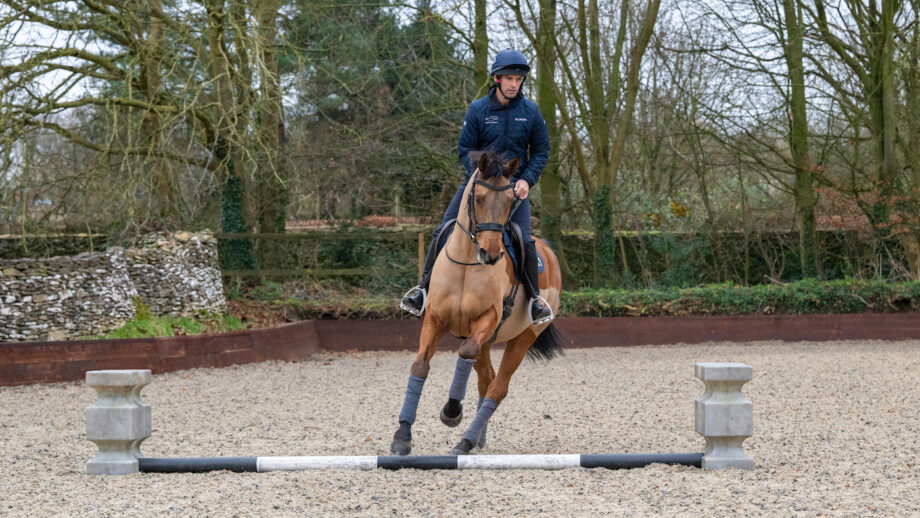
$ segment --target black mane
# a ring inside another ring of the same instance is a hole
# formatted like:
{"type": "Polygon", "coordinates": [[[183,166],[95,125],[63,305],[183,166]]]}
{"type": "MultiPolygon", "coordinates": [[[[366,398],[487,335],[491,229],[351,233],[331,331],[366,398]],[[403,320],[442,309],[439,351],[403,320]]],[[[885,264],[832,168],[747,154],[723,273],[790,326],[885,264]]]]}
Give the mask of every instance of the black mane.
{"type": "Polygon", "coordinates": [[[488,159],[488,164],[484,170],[480,170],[479,180],[484,180],[495,177],[503,176],[506,166],[503,157],[492,151],[486,151],[479,156],[486,155],[488,159]]]}

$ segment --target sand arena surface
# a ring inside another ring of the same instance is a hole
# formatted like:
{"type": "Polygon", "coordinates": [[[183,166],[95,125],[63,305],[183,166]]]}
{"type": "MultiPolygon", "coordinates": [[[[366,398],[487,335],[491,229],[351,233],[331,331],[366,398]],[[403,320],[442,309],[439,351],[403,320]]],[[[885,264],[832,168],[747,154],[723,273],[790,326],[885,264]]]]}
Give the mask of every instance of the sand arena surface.
{"type": "MultiPolygon", "coordinates": [[[[84,475],[86,461],[95,455],[96,447],[85,439],[85,408],[95,401],[95,392],[81,382],[0,388],[0,516],[537,516],[920,516],[920,341],[719,344],[568,350],[567,355],[548,363],[526,361],[513,378],[510,393],[490,422],[486,454],[562,453],[701,452],[704,441],[693,430],[693,402],[704,386],[692,376],[696,361],[738,361],[754,365],[754,379],[745,386],[745,394],[754,404],[754,437],[745,442],[746,451],[755,459],[756,470],[704,472],[695,468],[656,466],[626,471],[574,469],[559,471],[337,471],[108,476],[84,475]]],[[[402,401],[413,352],[321,355],[300,363],[273,362],[220,369],[203,369],[157,375],[141,395],[153,408],[153,435],[141,448],[151,456],[386,455],[402,401]]],[[[447,454],[469,422],[476,401],[475,374],[470,381],[462,427],[446,428],[436,416],[446,399],[456,355],[446,351],[435,356],[414,427],[414,454],[447,454]]]]}

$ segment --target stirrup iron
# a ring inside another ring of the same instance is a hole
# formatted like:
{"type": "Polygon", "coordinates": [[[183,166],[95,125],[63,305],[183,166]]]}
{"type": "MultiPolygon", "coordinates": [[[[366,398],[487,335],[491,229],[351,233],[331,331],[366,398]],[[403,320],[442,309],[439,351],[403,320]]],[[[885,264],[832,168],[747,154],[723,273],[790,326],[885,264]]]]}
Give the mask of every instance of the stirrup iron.
{"type": "Polygon", "coordinates": [[[406,292],[400,302],[400,308],[416,316],[422,316],[427,305],[427,293],[426,289],[419,286],[414,286],[406,292]],[[418,310],[407,305],[402,301],[416,291],[420,291],[422,294],[422,301],[421,308],[418,310]]]}
{"type": "Polygon", "coordinates": [[[529,300],[527,309],[529,318],[531,319],[531,325],[537,325],[545,323],[552,321],[555,317],[554,313],[551,307],[546,299],[539,295],[529,300]],[[531,310],[533,303],[536,300],[542,301],[543,306],[550,312],[549,316],[540,319],[534,322],[532,315],[531,310]]]}

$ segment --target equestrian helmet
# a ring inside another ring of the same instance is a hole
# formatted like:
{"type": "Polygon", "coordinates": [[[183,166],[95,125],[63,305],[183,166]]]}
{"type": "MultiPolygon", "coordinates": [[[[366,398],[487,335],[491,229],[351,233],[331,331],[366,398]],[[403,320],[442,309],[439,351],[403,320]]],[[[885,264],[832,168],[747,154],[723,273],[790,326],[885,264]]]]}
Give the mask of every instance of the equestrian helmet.
{"type": "Polygon", "coordinates": [[[520,75],[526,77],[531,68],[525,56],[521,53],[512,49],[507,49],[499,52],[496,56],[490,70],[491,76],[511,74],[520,75]]]}

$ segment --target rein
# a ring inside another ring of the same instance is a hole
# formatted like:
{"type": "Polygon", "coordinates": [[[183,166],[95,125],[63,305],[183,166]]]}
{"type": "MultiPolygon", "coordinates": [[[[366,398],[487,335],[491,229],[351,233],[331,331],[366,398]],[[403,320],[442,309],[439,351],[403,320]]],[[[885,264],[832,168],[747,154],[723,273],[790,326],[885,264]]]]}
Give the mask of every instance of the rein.
{"type": "MultiPolygon", "coordinates": [[[[455,223],[465,232],[475,246],[476,252],[477,262],[472,263],[468,262],[461,262],[453,259],[445,249],[446,255],[449,260],[457,265],[468,266],[485,265],[480,259],[480,245],[475,237],[479,232],[488,231],[502,232],[521,203],[522,200],[517,197],[516,192],[514,195],[515,200],[510,211],[507,219],[504,224],[496,222],[479,223],[476,217],[474,201],[474,193],[477,184],[493,191],[503,191],[509,189],[513,189],[514,185],[510,183],[504,186],[496,187],[484,181],[476,179],[469,191],[467,199],[467,210],[470,228],[465,228],[459,220],[455,223]]],[[[503,251],[495,263],[504,255],[503,251]]]]}

